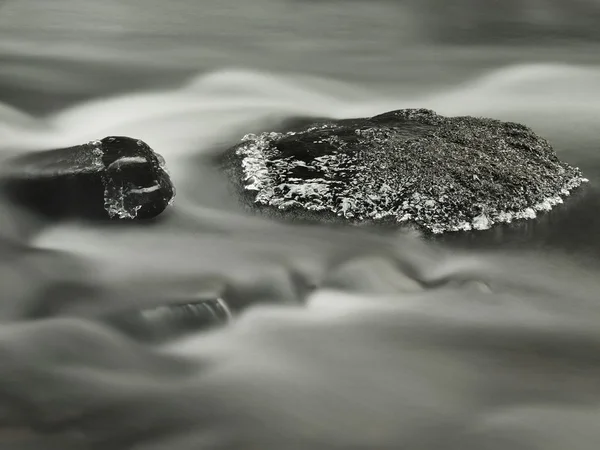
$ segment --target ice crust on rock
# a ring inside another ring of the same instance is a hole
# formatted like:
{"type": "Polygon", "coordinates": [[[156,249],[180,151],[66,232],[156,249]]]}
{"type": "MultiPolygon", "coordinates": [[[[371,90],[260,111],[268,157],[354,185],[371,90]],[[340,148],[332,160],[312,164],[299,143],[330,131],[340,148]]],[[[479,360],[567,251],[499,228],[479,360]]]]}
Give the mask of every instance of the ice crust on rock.
{"type": "Polygon", "coordinates": [[[350,222],[390,219],[400,223],[411,223],[435,233],[488,229],[496,223],[535,218],[538,212],[549,211],[585,181],[579,169],[559,160],[548,142],[523,125],[491,119],[468,117],[444,117],[425,109],[408,109],[389,112],[372,118],[339,120],[312,124],[298,131],[249,134],[233,150],[242,169],[243,187],[256,205],[286,210],[326,211],[350,222]]]}

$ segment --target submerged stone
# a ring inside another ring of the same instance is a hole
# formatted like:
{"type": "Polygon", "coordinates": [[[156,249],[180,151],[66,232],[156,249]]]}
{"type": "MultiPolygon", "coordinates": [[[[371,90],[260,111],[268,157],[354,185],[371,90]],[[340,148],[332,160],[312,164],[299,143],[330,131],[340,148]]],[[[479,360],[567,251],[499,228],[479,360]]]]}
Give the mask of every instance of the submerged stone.
{"type": "Polygon", "coordinates": [[[264,208],[292,217],[350,222],[390,222],[411,224],[434,233],[463,230],[486,229],[496,223],[535,218],[538,211],[548,211],[585,180],[579,169],[559,160],[549,143],[525,126],[515,123],[483,118],[465,117],[444,117],[425,109],[407,109],[390,112],[370,118],[339,120],[321,120],[289,132],[270,132],[245,136],[242,142],[225,154],[224,167],[240,190],[244,199],[254,207],[264,208]]]}
{"type": "Polygon", "coordinates": [[[222,298],[201,298],[184,303],[166,304],[144,309],[126,311],[112,314],[103,318],[105,323],[134,338],[149,341],[165,341],[178,338],[187,334],[205,330],[229,323],[232,318],[232,313],[228,306],[222,298]]]}
{"type": "Polygon", "coordinates": [[[135,219],[145,219],[157,216],[171,203],[175,194],[175,189],[166,170],[164,159],[141,140],[119,136],[112,136],[73,147],[31,153],[5,162],[0,176],[0,188],[13,201],[48,216],[75,216],[88,218],[135,219]]]}

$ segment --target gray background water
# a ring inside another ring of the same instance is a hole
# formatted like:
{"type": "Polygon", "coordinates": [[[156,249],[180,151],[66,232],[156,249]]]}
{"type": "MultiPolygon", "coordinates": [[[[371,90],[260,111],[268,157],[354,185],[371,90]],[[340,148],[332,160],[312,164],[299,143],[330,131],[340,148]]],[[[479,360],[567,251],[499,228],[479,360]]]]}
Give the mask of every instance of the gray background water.
{"type": "Polygon", "coordinates": [[[449,4],[440,0],[306,1],[298,0],[208,1],[174,0],[167,5],[159,0],[94,1],[88,0],[53,0],[44,4],[37,0],[5,0],[0,19],[0,41],[2,96],[12,103],[34,111],[47,111],[78,99],[103,94],[169,85],[195,73],[225,67],[250,68],[292,73],[312,74],[388,87],[395,92],[410,92],[420,87],[431,89],[451,85],[493,68],[512,63],[559,62],[597,64],[598,33],[595,20],[599,7],[597,0],[485,2],[466,0],[449,4]],[[498,22],[497,31],[487,22],[498,22]],[[572,18],[564,11],[574,11],[572,18]],[[587,4],[587,9],[574,7],[587,4]]]}

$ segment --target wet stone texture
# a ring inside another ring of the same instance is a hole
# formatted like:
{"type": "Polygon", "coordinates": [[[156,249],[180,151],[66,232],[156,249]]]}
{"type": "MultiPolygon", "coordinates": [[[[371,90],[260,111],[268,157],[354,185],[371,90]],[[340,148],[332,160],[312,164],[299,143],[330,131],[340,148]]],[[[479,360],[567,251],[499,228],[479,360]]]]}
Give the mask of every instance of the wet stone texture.
{"type": "Polygon", "coordinates": [[[165,304],[141,310],[130,310],[111,314],[101,318],[102,322],[134,338],[146,341],[163,342],[197,332],[225,325],[232,319],[232,313],[223,299],[214,297],[182,303],[170,304],[165,304]]]}
{"type": "Polygon", "coordinates": [[[330,221],[403,223],[436,233],[489,228],[496,223],[535,218],[538,212],[550,210],[586,180],[578,169],[560,161],[548,142],[523,125],[490,119],[467,117],[444,117],[426,109],[408,109],[390,112],[370,118],[332,121],[319,121],[288,132],[270,132],[245,136],[241,143],[225,154],[224,167],[242,192],[242,197],[253,206],[293,217],[330,221]]]}
{"type": "Polygon", "coordinates": [[[173,201],[175,189],[166,170],[164,159],[141,140],[117,135],[73,147],[32,153],[4,162],[0,176],[0,188],[11,200],[44,215],[53,217],[72,216],[88,218],[132,219],[144,219],[156,217],[173,201]]]}

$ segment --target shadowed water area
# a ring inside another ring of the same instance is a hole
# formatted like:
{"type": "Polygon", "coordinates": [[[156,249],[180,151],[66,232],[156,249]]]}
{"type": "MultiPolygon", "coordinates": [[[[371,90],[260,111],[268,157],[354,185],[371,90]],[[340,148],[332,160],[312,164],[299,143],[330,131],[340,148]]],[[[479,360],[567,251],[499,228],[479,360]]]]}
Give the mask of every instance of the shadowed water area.
{"type": "Polygon", "coordinates": [[[0,3],[0,156],[3,160],[47,149],[69,147],[109,136],[130,136],[143,141],[164,157],[177,192],[176,200],[158,219],[129,224],[75,220],[57,222],[41,218],[3,198],[0,202],[0,449],[41,449],[399,449],[596,449],[600,438],[600,284],[598,277],[600,246],[599,148],[600,72],[597,37],[585,17],[592,17],[598,2],[524,2],[539,13],[519,12],[520,22],[496,23],[472,2],[458,2],[465,13],[452,15],[437,2],[349,1],[172,1],[6,0],[0,3]],[[458,232],[434,236],[397,230],[290,223],[251,213],[211,161],[247,134],[280,129],[298,118],[349,119],[372,116],[403,108],[427,108],[445,116],[479,116],[526,124],[551,144],[561,160],[579,168],[589,181],[554,209],[534,219],[498,225],[486,231],[458,232]],[[146,340],[124,334],[104,319],[120,312],[184,303],[204,296],[221,296],[235,315],[230,324],[168,340],[146,340]],[[443,16],[455,18],[458,27],[449,27],[443,16]]]}

